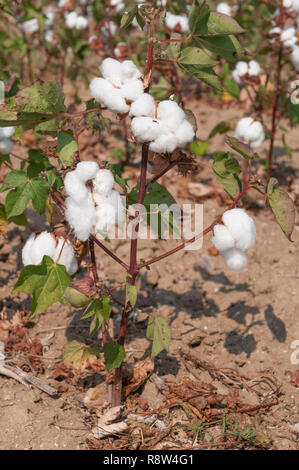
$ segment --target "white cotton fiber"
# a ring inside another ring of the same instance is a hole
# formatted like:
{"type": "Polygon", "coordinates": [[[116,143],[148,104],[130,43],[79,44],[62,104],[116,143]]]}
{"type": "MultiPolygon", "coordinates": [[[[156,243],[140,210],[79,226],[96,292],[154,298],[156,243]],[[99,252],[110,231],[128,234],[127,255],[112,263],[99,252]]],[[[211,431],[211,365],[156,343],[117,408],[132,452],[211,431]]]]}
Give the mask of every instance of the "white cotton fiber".
{"type": "Polygon", "coordinates": [[[95,231],[98,232],[108,232],[111,227],[116,224],[116,213],[115,209],[112,204],[110,204],[107,202],[100,205],[96,208],[95,216],[96,214],[95,231]]]}
{"type": "Polygon", "coordinates": [[[131,104],[130,112],[130,116],[134,116],[138,117],[142,116],[149,117],[154,117],[155,113],[155,101],[152,95],[151,95],[147,93],[142,93],[138,98],[138,99],[131,104]]]}
{"type": "Polygon", "coordinates": [[[132,120],[131,127],[132,132],[135,138],[140,142],[149,142],[155,140],[161,133],[162,125],[159,120],[155,120],[149,117],[137,117],[132,120]]]}
{"type": "Polygon", "coordinates": [[[98,163],[97,162],[87,161],[82,161],[77,164],[75,172],[76,172],[77,176],[80,181],[85,182],[95,177],[99,169],[98,163]]]}
{"type": "Polygon", "coordinates": [[[180,27],[180,29],[181,33],[185,33],[189,29],[189,25],[188,18],[186,15],[175,15],[170,12],[166,12],[165,21],[166,26],[171,30],[175,30],[176,28],[180,27]]]}
{"type": "Polygon", "coordinates": [[[252,148],[256,148],[261,145],[264,139],[264,133],[262,124],[258,121],[254,121],[252,117],[246,117],[239,120],[236,127],[235,132],[235,137],[241,141],[248,142],[248,144],[252,146],[252,148]]]}
{"type": "Polygon", "coordinates": [[[193,127],[189,122],[185,119],[176,130],[175,134],[177,141],[177,145],[180,147],[184,147],[188,142],[192,141],[195,135],[193,127]]]}
{"type": "Polygon", "coordinates": [[[160,135],[157,139],[150,143],[149,148],[150,151],[158,153],[170,153],[174,151],[176,149],[177,145],[177,140],[174,134],[172,133],[168,133],[170,134],[164,134],[160,135]]]}
{"type": "Polygon", "coordinates": [[[163,121],[163,122],[167,127],[170,131],[175,131],[184,120],[185,118],[185,114],[182,108],[181,109],[175,101],[168,100],[164,100],[159,103],[158,108],[158,118],[163,121]]]}
{"type": "Polygon", "coordinates": [[[261,72],[261,68],[258,62],[254,60],[251,60],[248,65],[248,72],[249,76],[259,76],[261,72]]]}
{"type": "Polygon", "coordinates": [[[71,29],[75,28],[76,27],[77,15],[77,14],[74,10],[73,12],[67,13],[65,14],[65,18],[66,26],[71,29]]]}
{"type": "Polygon", "coordinates": [[[88,196],[89,192],[88,188],[86,187],[84,182],[83,182],[78,178],[78,174],[75,169],[75,171],[68,172],[66,176],[65,175],[64,184],[67,195],[71,197],[78,203],[82,202],[80,201],[85,201],[88,196]]]}
{"type": "Polygon", "coordinates": [[[24,266],[26,266],[32,264],[33,264],[31,258],[31,250],[35,235],[35,233],[32,233],[28,238],[23,248],[22,253],[22,261],[24,266]]]}
{"type": "Polygon", "coordinates": [[[74,228],[74,233],[77,238],[82,241],[86,241],[92,231],[94,223],[95,213],[95,208],[92,200],[90,196],[83,202],[79,204],[72,198],[68,197],[65,202],[66,206],[65,217],[71,227],[74,228]]]}
{"type": "Polygon", "coordinates": [[[83,30],[87,28],[89,23],[88,18],[82,16],[78,16],[77,18],[76,25],[76,29],[81,30],[83,30]]]}
{"type": "Polygon", "coordinates": [[[232,75],[233,79],[239,84],[243,83],[242,82],[242,77],[246,75],[248,72],[248,65],[247,63],[243,61],[239,61],[236,65],[234,71],[233,69],[232,75]]]}
{"type": "Polygon", "coordinates": [[[223,213],[222,219],[224,224],[227,228],[235,241],[235,247],[241,250],[247,250],[254,244],[256,237],[256,231],[255,224],[252,218],[248,216],[244,209],[236,208],[223,213]]]}
{"type": "Polygon", "coordinates": [[[230,6],[226,2],[222,2],[217,5],[216,10],[219,14],[220,13],[230,16],[232,16],[232,10],[230,6]]]}
{"type": "Polygon", "coordinates": [[[115,182],[113,174],[110,170],[106,169],[101,169],[99,170],[98,170],[95,176],[93,183],[94,187],[94,191],[100,195],[105,196],[109,193],[110,193],[113,187],[115,182]]]}
{"type": "Polygon", "coordinates": [[[69,275],[73,275],[78,269],[78,265],[72,245],[70,241],[66,240],[62,237],[60,237],[55,251],[54,259],[55,263],[60,255],[60,257],[58,261],[58,264],[64,265],[69,275]],[[63,248],[62,252],[61,252],[62,246],[63,248]]]}
{"type": "Polygon", "coordinates": [[[0,128],[0,140],[2,140],[6,138],[8,139],[12,137],[15,131],[15,128],[12,126],[8,126],[10,127],[4,127],[0,128]]]}
{"type": "Polygon", "coordinates": [[[133,80],[128,81],[121,86],[120,92],[122,97],[130,101],[135,101],[142,95],[144,91],[144,87],[142,82],[140,81],[142,80],[135,79],[133,80]]]}
{"type": "Polygon", "coordinates": [[[121,79],[123,83],[126,83],[126,81],[131,80],[137,79],[143,76],[142,75],[142,74],[134,63],[134,62],[130,60],[127,60],[121,63],[121,79]]]}
{"type": "Polygon", "coordinates": [[[105,80],[116,86],[120,87],[122,83],[121,76],[121,63],[118,61],[112,58],[106,58],[102,63],[99,68],[99,69],[105,80]]]}
{"type": "Polygon", "coordinates": [[[211,241],[216,248],[219,252],[234,248],[235,244],[235,241],[227,227],[224,225],[217,224],[213,229],[214,235],[211,240],[211,241]]]}
{"type": "Polygon", "coordinates": [[[23,30],[25,34],[32,34],[37,31],[39,30],[39,26],[37,18],[34,18],[19,24],[22,30],[23,30]]]}
{"type": "Polygon", "coordinates": [[[296,45],[293,49],[291,54],[290,55],[290,59],[293,65],[298,72],[299,70],[299,46],[296,45]]]}
{"type": "Polygon", "coordinates": [[[55,254],[56,244],[54,237],[50,233],[45,231],[38,234],[33,233],[29,237],[26,242],[22,251],[22,260],[24,265],[37,265],[41,263],[44,255],[50,256],[53,260],[55,254]]]}
{"type": "Polygon", "coordinates": [[[8,154],[12,151],[14,143],[10,139],[6,139],[0,140],[0,154],[8,154]]]}
{"type": "Polygon", "coordinates": [[[221,252],[221,254],[226,262],[227,266],[231,269],[235,271],[238,271],[246,267],[247,263],[247,253],[236,248],[234,248],[221,252]]]}
{"type": "Polygon", "coordinates": [[[123,114],[129,112],[130,108],[126,103],[124,99],[121,97],[120,90],[114,87],[111,83],[106,80],[102,78],[96,77],[90,83],[90,91],[95,100],[105,105],[112,111],[123,114]]]}

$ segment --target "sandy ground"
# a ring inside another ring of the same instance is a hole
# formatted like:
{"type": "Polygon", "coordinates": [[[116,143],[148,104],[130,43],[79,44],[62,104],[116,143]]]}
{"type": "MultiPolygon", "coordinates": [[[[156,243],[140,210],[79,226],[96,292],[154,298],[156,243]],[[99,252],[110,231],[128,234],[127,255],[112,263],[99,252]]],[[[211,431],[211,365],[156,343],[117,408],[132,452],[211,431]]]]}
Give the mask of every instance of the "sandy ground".
{"type": "MultiPolygon", "coordinates": [[[[172,340],[169,351],[160,353],[154,361],[154,372],[163,379],[179,381],[185,376],[217,386],[218,393],[227,393],[229,388],[202,368],[189,368],[181,353],[186,353],[217,368],[232,368],[240,374],[251,378],[259,389],[259,393],[241,387],[239,393],[243,401],[254,406],[262,403],[265,398],[278,397],[279,404],[263,411],[253,418],[256,429],[270,440],[272,449],[298,449],[298,437],[292,427],[299,422],[298,389],[291,379],[299,368],[292,345],[299,340],[298,302],[299,222],[298,216],[292,244],[285,238],[269,210],[260,206],[259,195],[249,194],[257,204],[249,203],[249,210],[257,225],[257,244],[249,251],[248,267],[239,273],[229,272],[220,256],[210,256],[210,234],[205,238],[201,251],[183,251],[141,273],[136,283],[141,293],[150,299],[151,306],[142,311],[138,310],[136,320],[130,322],[126,346],[129,353],[127,359],[131,363],[145,358],[149,354],[150,343],[145,337],[147,314],[156,311],[165,317],[171,326],[172,340]]],[[[28,389],[11,379],[0,376],[0,449],[86,449],[90,429],[88,412],[81,403],[87,389],[103,382],[104,374],[89,372],[81,382],[81,388],[53,380],[53,372],[61,357],[61,348],[70,340],[88,341],[88,322],[80,321],[81,311],[72,311],[56,303],[32,322],[26,330],[27,338],[40,340],[44,345],[43,361],[44,373],[39,376],[54,387],[61,387],[57,397],[53,398],[35,389],[28,389]]],[[[22,266],[20,257],[22,245],[30,231],[9,226],[7,239],[0,239],[0,307],[12,312],[30,309],[30,299],[25,295],[11,292],[22,266]]],[[[238,105],[222,109],[198,101],[193,107],[198,121],[198,137],[204,140],[217,121],[226,120],[233,126],[243,112],[238,105]]],[[[288,145],[294,150],[292,160],[285,154],[278,135],[275,150],[277,168],[276,175],[286,189],[290,176],[294,180],[293,187],[298,186],[299,152],[298,130],[293,129],[287,135],[288,145]]],[[[173,170],[161,180],[180,203],[198,201],[183,178],[173,170]]],[[[100,277],[123,282],[123,269],[97,248],[97,257],[100,277]]],[[[208,154],[203,160],[207,165],[191,179],[193,183],[216,184],[209,167],[211,152],[225,148],[223,136],[219,135],[214,138],[208,154]]],[[[138,391],[151,410],[163,405],[163,399],[149,379],[138,391]]],[[[147,259],[175,245],[175,241],[166,242],[140,241],[141,258],[147,259]]],[[[224,209],[216,197],[204,201],[204,227],[208,226],[224,209]]],[[[114,144],[113,140],[82,154],[84,159],[100,155],[101,160],[110,153],[114,144]]],[[[111,242],[120,258],[128,259],[128,241],[111,242]]],[[[114,325],[117,326],[119,311],[114,308],[114,325]]],[[[137,174],[134,169],[128,169],[130,176],[137,174]]]]}

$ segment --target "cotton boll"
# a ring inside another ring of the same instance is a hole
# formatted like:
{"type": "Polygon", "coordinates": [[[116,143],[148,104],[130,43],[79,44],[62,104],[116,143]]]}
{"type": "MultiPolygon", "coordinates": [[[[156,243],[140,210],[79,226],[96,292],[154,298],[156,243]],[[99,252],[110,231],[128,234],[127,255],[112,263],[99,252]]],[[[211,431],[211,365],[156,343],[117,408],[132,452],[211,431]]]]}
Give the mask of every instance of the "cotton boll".
{"type": "Polygon", "coordinates": [[[235,244],[235,241],[227,227],[224,225],[216,225],[213,229],[214,235],[211,240],[211,241],[218,251],[221,252],[230,249],[234,248],[235,244]]]}
{"type": "Polygon", "coordinates": [[[94,178],[99,170],[99,166],[98,166],[97,162],[85,161],[78,163],[75,171],[77,176],[80,181],[85,182],[89,180],[94,178]]]}
{"type": "Polygon", "coordinates": [[[67,28],[72,29],[76,27],[77,18],[78,16],[76,12],[74,10],[73,12],[67,13],[65,15],[65,20],[67,28]]]}
{"type": "Polygon", "coordinates": [[[83,30],[87,28],[88,26],[88,19],[82,16],[78,16],[77,18],[76,25],[76,29],[81,30],[83,30]]]}
{"type": "Polygon", "coordinates": [[[218,4],[216,10],[219,14],[220,13],[230,16],[232,16],[232,10],[230,6],[225,2],[222,2],[218,4]]]}
{"type": "Polygon", "coordinates": [[[253,120],[251,117],[243,117],[245,118],[241,118],[238,122],[235,131],[235,137],[240,140],[243,140],[245,135],[246,135],[248,126],[252,124],[253,120]]]}
{"type": "Polygon", "coordinates": [[[248,72],[249,76],[256,76],[260,75],[261,71],[261,68],[258,62],[254,60],[251,60],[248,65],[248,72]]]}
{"type": "Polygon", "coordinates": [[[121,66],[121,78],[123,83],[126,83],[126,81],[134,80],[139,78],[142,77],[142,74],[136,66],[133,61],[129,60],[126,60],[120,64],[121,66]]]}
{"type": "Polygon", "coordinates": [[[158,153],[171,153],[176,149],[177,145],[177,140],[174,134],[172,133],[168,133],[170,134],[164,134],[159,136],[157,139],[150,143],[149,148],[150,151],[158,153]]]}
{"type": "Polygon", "coordinates": [[[177,145],[180,147],[184,147],[187,143],[192,141],[195,135],[194,130],[191,124],[186,120],[184,120],[180,125],[175,132],[175,134],[177,141],[177,145]]]}
{"type": "Polygon", "coordinates": [[[23,30],[25,34],[32,34],[39,30],[39,26],[37,18],[34,18],[19,24],[22,30],[23,30]]]}
{"type": "Polygon", "coordinates": [[[12,151],[14,143],[10,139],[4,138],[6,139],[0,140],[0,154],[8,154],[12,151]]]}
{"type": "Polygon", "coordinates": [[[130,108],[125,101],[121,96],[119,89],[114,88],[112,84],[106,80],[102,78],[96,77],[90,83],[90,92],[94,99],[99,102],[106,105],[111,111],[116,112],[122,114],[129,112],[130,108]]]}
{"type": "Polygon", "coordinates": [[[102,63],[99,69],[104,78],[109,82],[118,87],[122,86],[121,75],[121,63],[118,61],[112,58],[106,58],[102,63]]]}
{"type": "Polygon", "coordinates": [[[246,117],[239,120],[236,127],[235,132],[235,137],[242,141],[246,141],[250,144],[255,141],[259,141],[264,139],[264,134],[262,125],[259,121],[255,121],[250,117],[246,117]]]}
{"type": "Polygon", "coordinates": [[[187,32],[189,29],[189,20],[187,16],[185,15],[184,15],[180,17],[180,21],[181,31],[183,33],[187,32]]]}
{"type": "Polygon", "coordinates": [[[236,66],[232,73],[232,76],[235,81],[239,84],[243,83],[241,77],[245,76],[248,72],[248,65],[247,63],[243,61],[238,61],[240,62],[237,62],[236,66]]]}
{"type": "Polygon", "coordinates": [[[261,123],[257,121],[253,121],[247,128],[244,136],[246,140],[247,140],[250,142],[258,139],[262,136],[263,132],[263,128],[261,123]]]}
{"type": "Polygon", "coordinates": [[[0,128],[0,140],[1,140],[5,138],[9,139],[14,134],[15,130],[16,129],[12,126],[8,127],[4,127],[0,128]]]}
{"type": "Polygon", "coordinates": [[[293,5],[293,0],[283,0],[283,7],[287,8],[291,8],[293,5]]]}
{"type": "Polygon", "coordinates": [[[94,191],[100,195],[105,196],[109,193],[110,193],[113,187],[115,182],[113,174],[110,170],[106,169],[99,169],[96,174],[93,182],[94,186],[94,191]]]}
{"type": "Polygon", "coordinates": [[[143,93],[142,95],[138,97],[138,99],[131,104],[130,112],[130,116],[134,116],[138,117],[143,116],[154,117],[155,111],[155,102],[153,96],[148,93],[143,93]]]}
{"type": "Polygon", "coordinates": [[[92,231],[94,223],[95,212],[95,208],[90,196],[86,200],[79,204],[72,198],[68,197],[65,202],[66,206],[65,217],[71,227],[74,228],[74,233],[77,238],[82,241],[86,241],[92,231]]]}
{"type": "Polygon", "coordinates": [[[125,217],[125,213],[124,209],[125,209],[122,196],[120,195],[118,191],[114,190],[112,190],[110,194],[107,197],[108,202],[113,206],[116,214],[116,224],[121,224],[123,221],[125,217]]]}
{"type": "Polygon", "coordinates": [[[173,30],[174,30],[178,22],[178,15],[175,15],[169,12],[166,12],[165,21],[166,26],[170,29],[173,30]]]}
{"type": "Polygon", "coordinates": [[[287,47],[292,47],[297,41],[296,30],[295,26],[288,26],[284,28],[280,35],[280,39],[284,46],[287,47]]]}
{"type": "Polygon", "coordinates": [[[256,237],[256,231],[255,224],[252,218],[248,216],[244,209],[236,208],[235,209],[229,210],[225,212],[222,217],[223,222],[229,231],[235,241],[235,247],[241,250],[247,250],[254,244],[256,237]]]}
{"type": "Polygon", "coordinates": [[[95,231],[98,232],[108,232],[111,227],[116,224],[117,215],[115,209],[112,204],[111,204],[107,202],[100,205],[96,208],[95,215],[95,231]]]}
{"type": "Polygon", "coordinates": [[[253,149],[255,149],[259,147],[263,144],[265,137],[265,136],[264,132],[262,132],[259,138],[255,140],[250,141],[250,147],[253,149]]]}
{"type": "Polygon", "coordinates": [[[71,197],[79,204],[83,201],[84,202],[88,197],[89,193],[89,189],[85,186],[85,183],[80,180],[79,180],[77,171],[73,171],[66,174],[64,181],[64,184],[67,195],[71,197]]]}
{"type": "Polygon", "coordinates": [[[60,237],[55,251],[54,260],[56,262],[60,254],[60,257],[58,261],[58,264],[64,265],[69,275],[73,275],[78,269],[78,263],[71,243],[69,240],[65,240],[63,237],[60,237]]]}
{"type": "Polygon", "coordinates": [[[47,30],[45,33],[44,37],[47,42],[52,42],[53,40],[53,31],[51,30],[47,30]]]}
{"type": "Polygon", "coordinates": [[[22,253],[22,261],[24,266],[26,266],[32,264],[33,264],[31,258],[32,249],[32,245],[34,241],[35,233],[32,233],[28,238],[23,248],[22,253]]]}
{"type": "MultiPolygon", "coordinates": [[[[31,252],[29,256],[30,260],[30,264],[37,265],[41,263],[44,256],[47,255],[53,259],[55,254],[56,244],[54,237],[48,232],[45,231],[38,234],[34,234],[33,240],[31,244],[31,252]]],[[[26,259],[26,253],[25,256],[26,259]]]]}
{"type": "Polygon", "coordinates": [[[220,253],[222,255],[226,262],[227,266],[231,269],[235,271],[239,271],[246,267],[247,263],[247,253],[236,248],[232,248],[232,249],[224,251],[220,253]]]}
{"type": "Polygon", "coordinates": [[[135,101],[142,95],[144,91],[144,87],[142,81],[137,79],[138,80],[134,80],[128,81],[121,87],[120,92],[122,97],[130,101],[135,101]]]}
{"type": "Polygon", "coordinates": [[[279,27],[275,27],[273,28],[269,31],[269,35],[280,35],[281,31],[281,28],[279,27]]]}
{"type": "Polygon", "coordinates": [[[159,103],[158,108],[158,118],[162,120],[170,131],[175,131],[179,126],[185,119],[185,114],[182,108],[181,109],[175,101],[168,100],[164,100],[159,103]]]}
{"type": "Polygon", "coordinates": [[[299,70],[299,46],[295,46],[290,56],[290,59],[293,65],[298,72],[299,70]]]}
{"type": "Polygon", "coordinates": [[[149,142],[154,140],[161,134],[162,126],[161,122],[159,120],[155,120],[149,117],[137,117],[132,120],[131,127],[132,132],[137,141],[141,142],[149,142]]]}
{"type": "Polygon", "coordinates": [[[130,111],[130,107],[126,102],[124,98],[122,98],[121,94],[119,89],[114,88],[113,92],[108,95],[105,99],[105,102],[104,102],[110,111],[115,112],[119,114],[126,114],[130,111]]]}

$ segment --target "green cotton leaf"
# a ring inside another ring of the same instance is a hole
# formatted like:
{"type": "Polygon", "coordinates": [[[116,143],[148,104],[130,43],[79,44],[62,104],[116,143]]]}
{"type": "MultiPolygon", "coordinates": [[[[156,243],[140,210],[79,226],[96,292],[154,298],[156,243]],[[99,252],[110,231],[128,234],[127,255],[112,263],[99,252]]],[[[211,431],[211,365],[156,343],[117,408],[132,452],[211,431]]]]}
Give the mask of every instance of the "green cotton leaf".
{"type": "Polygon", "coordinates": [[[233,201],[237,197],[240,192],[242,188],[238,175],[242,171],[238,163],[229,153],[220,152],[214,155],[213,170],[216,178],[220,183],[233,201]]]}
{"type": "Polygon", "coordinates": [[[192,141],[190,144],[190,151],[194,154],[199,155],[197,156],[202,156],[206,154],[208,150],[209,146],[209,141],[204,141],[198,140],[196,141],[192,141]]]}
{"type": "Polygon", "coordinates": [[[14,291],[32,294],[32,309],[30,317],[32,319],[35,315],[44,311],[51,305],[56,302],[64,302],[64,293],[72,278],[67,274],[65,266],[57,264],[48,256],[45,255],[42,260],[42,264],[37,266],[30,265],[25,267],[21,272],[19,279],[14,287],[14,291]]]}
{"type": "Polygon", "coordinates": [[[154,315],[152,315],[149,320],[146,333],[147,338],[153,341],[151,357],[153,358],[157,356],[162,350],[168,351],[170,345],[171,335],[171,331],[169,326],[165,318],[154,315]]]}
{"type": "Polygon", "coordinates": [[[125,357],[125,350],[123,346],[118,344],[110,343],[105,347],[104,356],[106,367],[106,368],[109,372],[114,369],[120,367],[125,357]]]}
{"type": "Polygon", "coordinates": [[[93,318],[90,331],[90,335],[95,334],[102,325],[103,321],[107,322],[110,316],[111,310],[110,301],[109,297],[105,296],[100,299],[95,299],[90,305],[84,313],[81,319],[85,319],[90,317],[94,317],[93,318]]]}
{"type": "Polygon", "coordinates": [[[231,129],[228,123],[224,121],[222,121],[219,123],[213,128],[208,137],[209,137],[209,139],[213,138],[216,134],[224,134],[231,129]]]}
{"type": "Polygon", "coordinates": [[[236,151],[246,159],[254,160],[258,160],[259,159],[259,155],[257,153],[253,153],[249,145],[239,141],[235,138],[227,136],[226,138],[226,142],[232,149],[236,151]]]}
{"type": "Polygon", "coordinates": [[[209,14],[205,14],[196,24],[193,34],[193,36],[215,36],[213,37],[222,36],[233,35],[238,34],[246,32],[237,22],[233,17],[217,12],[209,12],[209,14]]]}
{"type": "Polygon", "coordinates": [[[293,200],[289,197],[288,193],[279,188],[277,179],[271,178],[268,184],[267,193],[267,199],[272,210],[279,225],[286,236],[291,242],[291,236],[294,229],[295,221],[295,208],[293,200]]]}
{"type": "Polygon", "coordinates": [[[73,368],[78,369],[84,370],[85,368],[96,360],[98,355],[100,351],[98,347],[88,347],[83,343],[73,340],[64,346],[62,353],[62,357],[64,364],[73,368]]]}
{"type": "Polygon", "coordinates": [[[282,136],[282,140],[283,146],[285,150],[288,154],[291,159],[292,157],[292,150],[288,145],[286,142],[285,135],[284,133],[282,136]]]}
{"type": "Polygon", "coordinates": [[[64,168],[68,167],[73,165],[74,160],[74,156],[78,149],[78,145],[74,138],[72,131],[61,131],[58,135],[58,144],[57,149],[59,156],[59,158],[64,168]]]}
{"type": "Polygon", "coordinates": [[[136,6],[131,9],[132,10],[126,11],[125,10],[121,19],[120,27],[123,29],[125,29],[130,26],[135,17],[137,12],[138,12],[138,6],[136,6]]]}
{"type": "Polygon", "coordinates": [[[200,80],[219,91],[222,91],[222,87],[221,82],[219,78],[216,74],[212,68],[204,67],[197,65],[188,64],[184,64],[178,63],[179,68],[186,74],[191,75],[200,80]]]}
{"type": "Polygon", "coordinates": [[[131,307],[134,308],[135,305],[137,300],[137,290],[136,286],[129,283],[126,283],[126,303],[130,302],[131,307]]]}
{"type": "Polygon", "coordinates": [[[240,94],[240,89],[236,81],[229,77],[224,78],[223,89],[231,96],[236,99],[238,99],[240,94]]]}
{"type": "Polygon", "coordinates": [[[53,168],[53,167],[50,163],[48,158],[44,155],[42,150],[40,149],[31,149],[28,153],[28,160],[29,164],[27,168],[27,175],[31,178],[38,176],[41,172],[46,170],[47,169],[53,168]]]}
{"type": "Polygon", "coordinates": [[[210,9],[206,2],[200,2],[196,0],[193,3],[189,13],[189,25],[191,33],[196,33],[198,27],[203,23],[207,21],[210,11],[210,9]]]}
{"type": "Polygon", "coordinates": [[[31,186],[28,181],[24,186],[18,187],[10,191],[9,192],[6,197],[5,205],[7,216],[10,218],[22,214],[32,198],[31,186]]]}
{"type": "Polygon", "coordinates": [[[243,48],[235,36],[225,36],[221,37],[206,37],[196,38],[196,41],[193,43],[198,46],[203,47],[225,58],[230,62],[234,64],[241,59],[244,54],[244,50],[243,48]]]}
{"type": "Polygon", "coordinates": [[[11,170],[6,176],[4,180],[3,184],[0,189],[0,192],[3,192],[9,189],[15,188],[23,186],[27,183],[28,179],[28,178],[25,171],[19,170],[11,170]]]}
{"type": "MultiPolygon", "coordinates": [[[[179,55],[181,50],[182,44],[179,40],[178,42],[170,42],[169,45],[166,50],[167,56],[168,58],[172,60],[176,60],[177,59],[179,55]]],[[[176,39],[181,39],[181,34],[173,32],[170,37],[171,40],[176,39]]]]}
{"type": "Polygon", "coordinates": [[[208,55],[203,49],[196,47],[186,47],[181,51],[180,55],[177,59],[180,64],[187,65],[196,65],[204,67],[214,66],[218,63],[208,55]]]}

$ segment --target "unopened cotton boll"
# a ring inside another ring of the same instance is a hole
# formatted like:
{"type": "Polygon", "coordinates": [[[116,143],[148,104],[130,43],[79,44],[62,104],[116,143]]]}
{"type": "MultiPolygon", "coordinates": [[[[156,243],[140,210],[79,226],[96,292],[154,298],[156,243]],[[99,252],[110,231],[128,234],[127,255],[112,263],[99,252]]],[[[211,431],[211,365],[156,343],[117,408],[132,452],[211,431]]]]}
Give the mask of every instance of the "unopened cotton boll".
{"type": "Polygon", "coordinates": [[[247,253],[244,251],[240,250],[237,248],[234,248],[227,250],[220,253],[223,257],[226,263],[229,268],[235,271],[239,271],[246,267],[247,263],[247,253]]]}
{"type": "Polygon", "coordinates": [[[224,225],[217,224],[213,229],[214,235],[211,240],[216,249],[220,252],[230,249],[234,248],[235,244],[235,241],[227,227],[224,225]]]}
{"type": "Polygon", "coordinates": [[[176,149],[177,145],[177,140],[174,134],[172,133],[168,133],[170,134],[164,134],[160,135],[157,139],[150,143],[149,148],[150,151],[158,153],[171,153],[176,149]]]}
{"type": "Polygon", "coordinates": [[[182,108],[181,109],[175,101],[168,100],[164,100],[159,103],[158,108],[158,118],[163,121],[167,127],[170,131],[175,131],[185,119],[185,114],[182,108]]]}
{"type": "Polygon", "coordinates": [[[121,63],[118,61],[112,58],[106,58],[102,63],[99,68],[100,71],[104,78],[111,83],[119,88],[122,84],[121,73],[121,63]]]}
{"type": "Polygon", "coordinates": [[[15,132],[15,128],[11,126],[7,127],[4,127],[0,128],[0,140],[7,138],[8,139],[13,136],[14,132],[15,132]]]}
{"type": "Polygon", "coordinates": [[[142,74],[132,60],[126,60],[120,64],[121,66],[121,79],[124,84],[128,81],[137,79],[142,77],[142,74]]]}
{"type": "Polygon", "coordinates": [[[143,93],[143,94],[139,96],[137,100],[132,103],[130,109],[130,116],[140,117],[141,116],[150,117],[154,117],[155,113],[155,101],[153,97],[148,93],[143,93]]]}
{"type": "Polygon", "coordinates": [[[14,143],[10,139],[6,139],[0,140],[0,154],[8,154],[12,151],[14,143]]]}
{"type": "Polygon", "coordinates": [[[135,101],[142,95],[144,91],[144,87],[142,82],[140,81],[142,80],[135,79],[133,80],[128,81],[121,86],[120,92],[122,97],[130,101],[135,101]]]}
{"type": "Polygon", "coordinates": [[[193,140],[195,134],[192,125],[185,119],[180,125],[175,132],[175,134],[177,141],[177,145],[180,147],[184,147],[185,145],[193,140]]]}
{"type": "Polygon", "coordinates": [[[68,274],[73,275],[78,269],[78,264],[71,242],[68,240],[66,240],[62,237],[60,237],[56,248],[53,260],[57,262],[58,259],[58,264],[64,265],[68,274]]]}
{"type": "Polygon", "coordinates": [[[227,211],[223,213],[222,219],[224,224],[227,228],[235,241],[235,247],[241,250],[247,251],[255,242],[256,236],[256,231],[255,224],[252,218],[248,216],[244,209],[236,208],[227,211]]]}
{"type": "Polygon", "coordinates": [[[93,182],[94,186],[94,191],[100,195],[105,196],[107,196],[111,191],[113,187],[115,182],[113,174],[110,170],[106,169],[99,169],[96,174],[93,182]]]}
{"type": "Polygon", "coordinates": [[[232,16],[232,10],[230,6],[226,2],[222,2],[217,5],[216,10],[219,14],[220,13],[230,16],[232,16]]]}
{"type": "Polygon", "coordinates": [[[132,132],[137,141],[141,142],[149,142],[154,140],[161,134],[162,126],[161,122],[159,120],[155,120],[149,117],[137,117],[132,120],[131,127],[132,132]]]}
{"type": "Polygon", "coordinates": [[[83,202],[79,204],[72,198],[68,197],[65,202],[66,206],[65,217],[70,226],[74,229],[74,233],[77,238],[82,241],[86,241],[93,229],[95,214],[95,208],[92,200],[89,194],[88,198],[83,202]]]}

